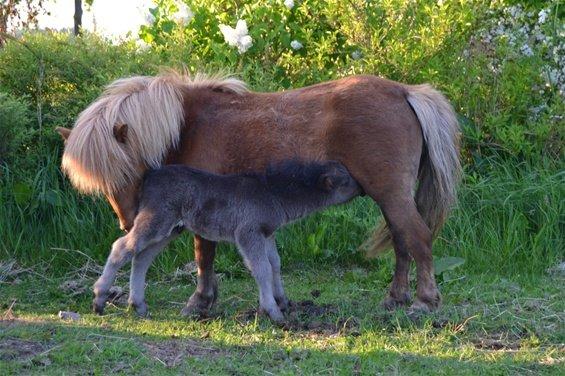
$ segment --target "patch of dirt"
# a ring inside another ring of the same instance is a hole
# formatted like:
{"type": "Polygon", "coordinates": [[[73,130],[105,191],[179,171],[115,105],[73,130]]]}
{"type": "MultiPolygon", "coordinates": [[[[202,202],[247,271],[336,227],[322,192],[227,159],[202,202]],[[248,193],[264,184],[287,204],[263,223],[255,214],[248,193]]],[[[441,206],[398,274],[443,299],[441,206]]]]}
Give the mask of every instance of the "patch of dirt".
{"type": "Polygon", "coordinates": [[[59,287],[62,291],[70,297],[77,296],[85,293],[89,287],[85,279],[70,279],[72,280],[67,280],[61,283],[59,287]]]}
{"type": "Polygon", "coordinates": [[[200,342],[192,340],[182,339],[184,340],[171,340],[160,342],[148,342],[144,343],[144,346],[150,356],[167,367],[174,367],[182,363],[183,359],[186,357],[200,357],[213,358],[224,354],[224,351],[214,347],[210,346],[204,342],[200,342]]]}
{"type": "Polygon", "coordinates": [[[473,341],[474,346],[478,349],[489,350],[518,350],[521,346],[520,339],[518,338],[513,339],[503,334],[495,334],[491,335],[488,335],[484,337],[478,338],[473,341]]]}
{"type": "MultiPolygon", "coordinates": [[[[296,332],[304,332],[330,335],[339,334],[356,336],[360,334],[359,329],[360,322],[356,317],[340,318],[336,319],[329,316],[338,312],[337,307],[329,304],[318,305],[310,300],[305,300],[296,302],[291,301],[289,309],[285,314],[285,322],[281,325],[284,330],[296,332]]],[[[257,314],[257,309],[250,309],[240,314],[236,319],[242,324],[246,324],[254,320],[257,314]]]]}
{"type": "Polygon", "coordinates": [[[117,306],[127,306],[128,304],[128,293],[126,290],[119,286],[113,286],[109,289],[109,293],[107,301],[109,304],[113,304],[117,306]]]}
{"type": "Polygon", "coordinates": [[[7,361],[14,361],[25,362],[30,360],[36,356],[41,354],[47,351],[47,347],[45,345],[38,341],[25,340],[17,338],[9,338],[0,340],[0,360],[7,361]]]}

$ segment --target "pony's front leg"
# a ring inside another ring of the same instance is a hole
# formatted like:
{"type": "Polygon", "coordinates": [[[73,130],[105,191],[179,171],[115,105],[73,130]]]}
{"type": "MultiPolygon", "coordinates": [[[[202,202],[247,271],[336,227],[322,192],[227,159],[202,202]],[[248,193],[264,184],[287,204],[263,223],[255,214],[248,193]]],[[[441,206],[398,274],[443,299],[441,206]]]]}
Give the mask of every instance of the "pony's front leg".
{"type": "Polygon", "coordinates": [[[156,244],[152,245],[142,252],[134,255],[133,257],[130,278],[130,290],[128,302],[129,306],[133,308],[139,316],[143,317],[147,316],[148,312],[147,305],[145,301],[145,282],[147,271],[155,258],[172,239],[177,235],[173,235],[156,244]]]}
{"type": "Polygon", "coordinates": [[[102,274],[94,285],[94,293],[93,308],[96,313],[101,315],[103,313],[106,301],[109,295],[110,288],[114,282],[118,271],[124,264],[130,261],[133,255],[133,251],[127,247],[128,239],[128,235],[121,237],[113,243],[111,252],[106,263],[102,274]]]}
{"type": "Polygon", "coordinates": [[[180,313],[184,316],[190,316],[194,315],[201,316],[207,316],[218,296],[218,287],[213,265],[215,256],[216,243],[205,239],[195,234],[194,237],[194,243],[195,261],[197,265],[197,286],[195,291],[189,299],[186,305],[180,313]]]}

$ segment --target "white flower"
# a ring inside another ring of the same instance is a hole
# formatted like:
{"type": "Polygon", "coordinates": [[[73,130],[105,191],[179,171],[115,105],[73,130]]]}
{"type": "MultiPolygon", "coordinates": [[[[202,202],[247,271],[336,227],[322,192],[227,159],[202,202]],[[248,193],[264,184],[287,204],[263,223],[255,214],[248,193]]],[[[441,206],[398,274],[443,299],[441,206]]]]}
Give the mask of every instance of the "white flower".
{"type": "Polygon", "coordinates": [[[150,45],[141,39],[137,39],[135,43],[137,48],[141,51],[145,51],[149,49],[150,49],[150,45]]]}
{"type": "Polygon", "coordinates": [[[290,44],[292,49],[297,50],[298,50],[304,47],[303,46],[299,41],[295,40],[293,40],[290,44]]]}
{"type": "Polygon", "coordinates": [[[355,60],[359,60],[361,57],[362,56],[361,51],[357,50],[356,50],[351,53],[351,56],[354,61],[355,60]]]}
{"type": "Polygon", "coordinates": [[[559,71],[555,69],[551,69],[548,73],[548,78],[550,83],[554,85],[557,85],[559,81],[559,71]]]}
{"type": "Polygon", "coordinates": [[[194,15],[190,8],[188,7],[184,1],[176,1],[176,4],[179,10],[174,14],[174,19],[179,22],[185,24],[189,22],[193,17],[194,15]]]}
{"type": "Polygon", "coordinates": [[[245,20],[238,20],[237,24],[235,29],[227,25],[219,25],[220,30],[222,33],[226,42],[231,46],[235,46],[238,48],[238,52],[241,54],[247,51],[253,44],[252,39],[248,34],[247,24],[245,20]]]}
{"type": "Polygon", "coordinates": [[[543,9],[538,13],[538,23],[541,24],[545,23],[547,20],[549,14],[549,10],[543,9]]]}
{"type": "Polygon", "coordinates": [[[520,49],[523,55],[528,56],[533,56],[534,54],[531,48],[528,44],[524,44],[520,49]]]}
{"type": "Polygon", "coordinates": [[[288,9],[292,9],[293,8],[295,4],[293,0],[284,0],[284,4],[288,9]]]}

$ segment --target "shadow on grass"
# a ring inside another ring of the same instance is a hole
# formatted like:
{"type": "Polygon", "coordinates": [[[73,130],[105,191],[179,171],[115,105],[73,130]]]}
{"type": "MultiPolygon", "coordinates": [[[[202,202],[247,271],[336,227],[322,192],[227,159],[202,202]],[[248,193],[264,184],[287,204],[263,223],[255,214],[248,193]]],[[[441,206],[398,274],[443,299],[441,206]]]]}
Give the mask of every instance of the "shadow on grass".
{"type": "MultiPolygon", "coordinates": [[[[476,280],[471,288],[464,283],[443,288],[447,307],[436,314],[414,320],[401,311],[389,313],[375,307],[385,291],[379,286],[370,291],[360,289],[358,285],[371,286],[365,279],[373,279],[357,270],[352,277],[339,280],[329,274],[316,274],[316,278],[289,276],[289,295],[298,300],[294,324],[285,329],[275,327],[267,320],[254,314],[256,294],[252,283],[245,279],[224,281],[222,296],[212,318],[202,321],[181,319],[179,303],[191,293],[191,288],[172,289],[159,284],[148,287],[148,301],[154,316],[150,320],[139,319],[121,307],[108,307],[106,316],[99,317],[90,313],[90,293],[86,292],[70,297],[60,291],[59,281],[39,283],[36,277],[5,287],[1,303],[5,311],[14,298],[14,319],[0,322],[0,374],[26,373],[47,374],[106,374],[110,373],[173,374],[184,373],[225,374],[312,373],[333,374],[420,373],[475,374],[558,373],[563,345],[537,344],[529,339],[537,329],[522,325],[524,319],[551,314],[534,307],[521,318],[516,318],[515,306],[505,304],[504,299],[511,299],[510,292],[519,289],[514,283],[483,286],[476,280]],[[83,316],[78,322],[63,322],[54,315],[60,309],[73,309],[83,316]],[[492,303],[482,305],[479,298],[472,299],[474,289],[481,289],[485,296],[501,293],[492,303]]],[[[557,297],[550,302],[552,309],[560,310],[557,297]]],[[[526,303],[534,299],[525,295],[526,303]]]]}
{"type": "MultiPolygon", "coordinates": [[[[337,335],[326,336],[307,332],[290,332],[290,336],[297,336],[298,342],[289,346],[286,338],[289,334],[274,329],[267,323],[261,323],[259,331],[273,332],[268,339],[256,341],[246,337],[245,325],[241,326],[240,343],[232,337],[221,339],[221,333],[206,331],[197,336],[183,334],[175,335],[158,335],[113,328],[105,325],[93,326],[76,323],[64,323],[53,321],[33,321],[26,319],[0,322],[0,373],[67,373],[71,374],[100,373],[218,373],[222,374],[297,373],[347,374],[404,373],[432,373],[465,374],[541,372],[557,372],[556,368],[533,361],[513,358],[512,351],[499,353],[487,360],[459,353],[425,353],[427,349],[397,350],[385,345],[381,348],[370,348],[356,347],[349,350],[350,337],[337,335]],[[311,344],[328,341],[331,345],[321,349],[311,344]]],[[[369,333],[358,336],[367,342],[369,333]]]]}

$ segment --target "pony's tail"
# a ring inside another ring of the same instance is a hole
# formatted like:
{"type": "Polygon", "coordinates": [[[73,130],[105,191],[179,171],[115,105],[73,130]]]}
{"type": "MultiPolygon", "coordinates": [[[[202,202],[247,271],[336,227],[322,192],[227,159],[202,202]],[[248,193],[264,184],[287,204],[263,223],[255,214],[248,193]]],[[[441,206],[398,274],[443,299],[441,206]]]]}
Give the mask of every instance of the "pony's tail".
{"type": "MultiPolygon", "coordinates": [[[[406,98],[416,114],[421,126],[425,144],[421,160],[418,178],[419,182],[415,197],[415,201],[419,212],[435,238],[442,227],[452,206],[456,200],[456,190],[461,174],[461,166],[459,158],[459,127],[455,113],[451,105],[443,95],[429,85],[406,86],[407,92],[406,98]]],[[[383,221],[374,232],[372,238],[367,241],[364,246],[368,257],[374,257],[391,247],[392,243],[390,231],[383,221]]]]}

